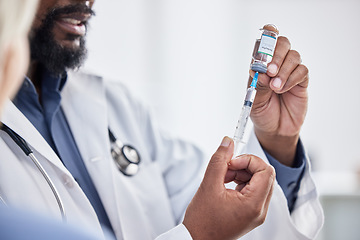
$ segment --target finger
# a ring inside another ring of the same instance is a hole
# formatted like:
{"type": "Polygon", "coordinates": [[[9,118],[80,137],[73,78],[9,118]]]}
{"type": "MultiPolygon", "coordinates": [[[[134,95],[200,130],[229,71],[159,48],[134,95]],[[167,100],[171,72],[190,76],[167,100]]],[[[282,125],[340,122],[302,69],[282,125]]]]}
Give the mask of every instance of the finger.
{"type": "Polygon", "coordinates": [[[305,65],[299,65],[291,74],[285,84],[279,92],[279,93],[283,93],[288,91],[294,87],[294,86],[299,85],[300,87],[307,88],[309,82],[308,69],[305,65]]]}
{"type": "MultiPolygon", "coordinates": [[[[256,88],[258,91],[269,90],[270,90],[269,84],[271,79],[267,74],[265,74],[259,73],[258,78],[258,80],[256,88]]],[[[248,87],[249,87],[255,75],[255,73],[254,71],[250,69],[249,72],[248,87]]]]}
{"type": "Polygon", "coordinates": [[[275,179],[275,172],[274,167],[272,170],[274,174],[270,176],[272,181],[270,183],[270,190],[265,201],[264,208],[265,211],[263,212],[267,213],[267,210],[269,207],[270,202],[272,195],[274,187],[275,179]]]}
{"type": "Polygon", "coordinates": [[[235,182],[238,184],[240,183],[238,182],[248,182],[251,178],[252,175],[248,172],[245,170],[228,170],[226,174],[224,182],[227,183],[234,181],[235,182]]]}
{"type": "Polygon", "coordinates": [[[231,165],[235,165],[241,167],[247,164],[247,169],[252,175],[252,177],[247,185],[240,191],[243,195],[251,198],[254,202],[254,204],[259,204],[263,206],[271,189],[273,183],[273,179],[275,174],[274,168],[266,163],[261,159],[253,155],[242,155],[234,159],[231,163],[231,165]]]}
{"type": "Polygon", "coordinates": [[[237,184],[237,185],[244,184],[246,185],[249,181],[251,178],[247,181],[234,180],[233,182],[237,184]]]}
{"type": "Polygon", "coordinates": [[[279,30],[278,30],[277,26],[276,26],[273,24],[267,24],[263,26],[263,30],[264,29],[274,32],[278,35],[279,34],[279,30]]]}
{"type": "Polygon", "coordinates": [[[275,171],[273,167],[267,164],[261,159],[253,155],[242,155],[233,159],[228,167],[235,168],[242,168],[247,165],[247,170],[252,173],[253,173],[252,177],[248,183],[240,183],[234,188],[240,193],[247,198],[251,199],[253,206],[260,206],[262,216],[265,218],[267,213],[271,198],[275,179],[275,171]]]}
{"type": "Polygon", "coordinates": [[[286,56],[280,68],[276,77],[271,80],[270,86],[275,92],[279,93],[288,80],[292,72],[297,68],[300,63],[301,65],[301,58],[300,54],[296,51],[294,50],[290,50],[286,56]]]}
{"type": "Polygon", "coordinates": [[[210,187],[209,189],[215,188],[220,186],[224,187],[224,181],[228,168],[228,164],[230,161],[232,157],[233,153],[234,144],[231,138],[227,137],[224,137],[221,144],[217,150],[213,155],[210,160],[207,168],[205,174],[202,185],[203,184],[204,184],[210,187]]]}
{"type": "Polygon", "coordinates": [[[274,168],[272,166],[268,165],[262,170],[260,170],[255,173],[252,177],[250,181],[240,192],[241,193],[246,197],[247,197],[251,198],[254,204],[254,205],[261,206],[268,206],[267,203],[270,199],[272,191],[274,181],[273,181],[275,174],[274,168]]]}
{"type": "Polygon", "coordinates": [[[268,65],[267,68],[267,74],[271,77],[275,77],[283,63],[286,56],[291,47],[290,41],[285,37],[281,36],[279,37],[278,37],[276,46],[272,60],[268,65]]]}
{"type": "MultiPolygon", "coordinates": [[[[269,86],[270,77],[268,75],[264,74],[259,74],[257,85],[256,89],[257,89],[256,97],[255,98],[253,103],[253,107],[251,113],[252,117],[260,112],[265,111],[263,110],[269,109],[269,104],[268,106],[269,101],[274,93],[269,86]]],[[[249,80],[253,81],[252,80],[251,76],[249,76],[249,80]]]]}
{"type": "Polygon", "coordinates": [[[246,186],[246,183],[241,183],[239,184],[235,187],[235,190],[239,192],[246,186]]]}
{"type": "Polygon", "coordinates": [[[265,162],[258,157],[253,155],[247,154],[242,154],[232,159],[229,164],[229,169],[232,170],[240,170],[244,169],[248,170],[250,174],[254,174],[256,172],[264,169],[267,165],[265,162]],[[251,166],[251,170],[250,168],[251,166]]]}

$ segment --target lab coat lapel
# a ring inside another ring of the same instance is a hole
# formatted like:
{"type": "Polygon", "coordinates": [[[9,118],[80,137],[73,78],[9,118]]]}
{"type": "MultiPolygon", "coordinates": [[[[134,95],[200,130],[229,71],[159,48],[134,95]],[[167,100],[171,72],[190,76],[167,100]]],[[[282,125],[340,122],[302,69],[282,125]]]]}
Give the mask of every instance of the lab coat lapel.
{"type": "Polygon", "coordinates": [[[140,226],[146,227],[146,222],[143,218],[144,214],[139,207],[137,199],[133,195],[133,186],[130,182],[130,178],[120,174],[113,161],[110,150],[110,144],[108,132],[109,125],[106,98],[105,87],[102,79],[91,75],[87,75],[79,73],[69,73],[69,78],[62,92],[62,106],[81,155],[91,176],[108,215],[116,235],[117,239],[150,239],[147,231],[138,230],[140,226]]]}
{"type": "Polygon", "coordinates": [[[117,200],[114,188],[114,179],[112,170],[112,166],[110,149],[110,145],[108,133],[108,122],[105,95],[105,90],[103,84],[102,79],[95,76],[69,72],[67,82],[62,92],[62,107],[81,155],[102,201],[116,234],[119,239],[122,235],[122,231],[120,226],[119,213],[117,210],[117,200]]]}
{"type": "Polygon", "coordinates": [[[67,174],[70,175],[70,174],[56,154],[50,146],[42,136],[32,124],[20,111],[10,100],[6,103],[2,118],[2,122],[8,126],[25,140],[30,146],[33,151],[35,150],[61,170],[67,174]]]}
{"type": "Polygon", "coordinates": [[[62,103],[61,105],[64,112],[72,133],[75,139],[78,148],[85,162],[90,159],[96,160],[98,158],[105,158],[106,156],[104,150],[109,148],[107,133],[107,115],[106,106],[102,84],[101,79],[91,76],[94,79],[87,78],[81,75],[76,75],[68,72],[68,80],[62,92],[62,103]],[[94,144],[95,140],[97,144],[94,144]]]}

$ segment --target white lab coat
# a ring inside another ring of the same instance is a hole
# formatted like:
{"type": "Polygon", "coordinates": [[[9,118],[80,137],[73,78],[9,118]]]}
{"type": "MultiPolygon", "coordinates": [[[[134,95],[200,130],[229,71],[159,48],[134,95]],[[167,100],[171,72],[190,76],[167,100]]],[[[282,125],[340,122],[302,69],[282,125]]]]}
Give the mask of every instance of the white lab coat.
{"type": "MultiPolygon", "coordinates": [[[[169,138],[158,130],[145,108],[133,99],[124,87],[119,83],[105,81],[99,77],[82,73],[70,72],[65,86],[62,92],[62,106],[78,148],[105,208],[116,235],[117,239],[136,240],[156,239],[160,240],[177,239],[192,239],[181,221],[185,210],[200,182],[203,167],[209,159],[196,146],[180,140],[169,138]],[[138,174],[132,177],[124,176],[117,168],[111,156],[108,132],[108,125],[118,139],[135,147],[140,153],[142,160],[138,174]]],[[[51,148],[39,133],[16,107],[9,101],[4,112],[2,121],[26,140],[49,175],[57,188],[64,203],[68,221],[91,229],[101,235],[102,231],[92,206],[74,179],[51,148]]],[[[0,194],[8,204],[47,213],[60,219],[60,212],[55,199],[45,180],[31,161],[9,137],[6,133],[0,131],[0,194]]],[[[313,239],[317,234],[323,223],[323,215],[315,187],[310,175],[309,162],[307,162],[307,168],[302,181],[297,202],[291,216],[288,211],[286,199],[279,185],[276,184],[265,223],[248,234],[243,239],[313,239]]],[[[249,141],[247,152],[257,155],[266,161],[266,157],[253,133],[249,141]]]]}

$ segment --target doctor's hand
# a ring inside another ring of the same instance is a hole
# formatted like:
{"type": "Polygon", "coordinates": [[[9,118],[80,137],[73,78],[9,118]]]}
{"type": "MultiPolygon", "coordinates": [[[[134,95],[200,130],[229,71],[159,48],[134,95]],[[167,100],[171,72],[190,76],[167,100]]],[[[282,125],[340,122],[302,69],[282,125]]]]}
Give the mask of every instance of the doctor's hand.
{"type": "MultiPolygon", "coordinates": [[[[259,74],[257,88],[257,92],[251,114],[251,118],[254,124],[254,129],[257,137],[261,145],[268,153],[287,166],[292,166],[295,158],[297,142],[298,142],[300,129],[304,121],[307,109],[308,98],[307,89],[309,79],[307,67],[301,64],[301,55],[296,51],[291,49],[290,41],[285,37],[279,36],[272,61],[268,65],[267,74],[259,74]]],[[[250,70],[250,77],[250,83],[255,72],[250,70]]]]}
{"type": "Polygon", "coordinates": [[[273,167],[267,164],[258,157],[251,155],[242,155],[232,159],[234,144],[230,138],[225,137],[220,146],[212,157],[209,163],[203,180],[198,190],[187,209],[183,223],[190,233],[194,240],[237,239],[263,223],[265,219],[273,189],[275,174],[273,167]],[[235,190],[225,188],[224,184],[233,181],[237,184],[235,190]]]}

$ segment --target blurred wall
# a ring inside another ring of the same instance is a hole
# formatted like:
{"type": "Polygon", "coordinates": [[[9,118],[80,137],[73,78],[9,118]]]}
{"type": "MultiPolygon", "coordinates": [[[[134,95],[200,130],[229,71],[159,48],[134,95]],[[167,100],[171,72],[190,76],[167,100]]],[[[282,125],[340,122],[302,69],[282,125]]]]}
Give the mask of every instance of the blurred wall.
{"type": "Polygon", "coordinates": [[[98,0],[94,5],[97,15],[93,18],[90,29],[88,43],[90,53],[85,68],[97,73],[123,82],[141,99],[152,108],[162,127],[175,135],[185,138],[198,144],[210,153],[214,152],[224,135],[232,136],[244,97],[250,59],[254,43],[259,34],[258,29],[267,23],[275,23],[280,30],[280,34],[289,37],[293,48],[300,52],[304,63],[310,70],[309,107],[306,121],[303,127],[301,136],[312,158],[314,169],[328,171],[351,171],[360,167],[360,149],[359,144],[360,122],[360,110],[358,106],[360,102],[360,78],[356,71],[360,68],[358,59],[360,39],[360,1],[342,0],[337,1],[285,0],[281,1],[197,0],[98,0]]]}

